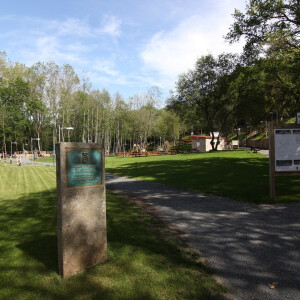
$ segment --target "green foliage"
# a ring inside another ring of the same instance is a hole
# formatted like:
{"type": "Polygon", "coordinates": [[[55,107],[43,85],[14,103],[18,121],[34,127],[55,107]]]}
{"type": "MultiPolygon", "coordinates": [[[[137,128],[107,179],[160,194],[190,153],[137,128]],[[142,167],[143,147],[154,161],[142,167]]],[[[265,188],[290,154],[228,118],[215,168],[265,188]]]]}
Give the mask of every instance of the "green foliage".
{"type": "Polygon", "coordinates": [[[193,117],[202,120],[203,128],[212,133],[217,131],[222,132],[226,131],[232,124],[232,117],[237,105],[237,95],[236,88],[232,83],[238,74],[239,65],[237,63],[237,57],[230,54],[223,54],[215,58],[211,55],[203,56],[196,62],[195,69],[181,75],[176,84],[176,91],[168,101],[168,108],[175,111],[180,114],[181,110],[185,109],[185,117],[191,118],[193,117]],[[188,114],[189,110],[191,108],[191,114],[188,114]]]}
{"type": "Polygon", "coordinates": [[[269,112],[276,111],[281,121],[294,115],[300,108],[300,104],[298,100],[300,96],[300,42],[299,44],[300,6],[298,0],[248,0],[247,6],[245,14],[235,9],[234,18],[234,22],[231,26],[226,38],[232,43],[237,41],[244,37],[246,41],[243,58],[245,66],[240,75],[238,80],[241,87],[240,100],[237,117],[239,123],[255,126],[259,121],[259,119],[267,120],[269,112]]]}
{"type": "Polygon", "coordinates": [[[29,97],[30,93],[28,84],[19,77],[14,80],[9,81],[7,86],[1,85],[0,88],[0,105],[2,108],[2,119],[4,127],[4,131],[7,137],[7,141],[23,141],[29,128],[28,108],[29,104],[29,97]]]}
{"type": "Polygon", "coordinates": [[[239,133],[238,135],[236,134],[229,134],[227,137],[227,139],[232,140],[239,140],[241,141],[246,139],[247,134],[245,133],[239,133]]]}
{"type": "Polygon", "coordinates": [[[160,136],[165,140],[173,141],[175,143],[179,140],[180,136],[180,131],[181,133],[184,129],[180,121],[180,118],[173,111],[169,111],[165,109],[161,109],[157,114],[156,124],[155,128],[153,132],[156,136],[160,136]]]}
{"type": "Polygon", "coordinates": [[[192,150],[192,143],[190,142],[181,142],[181,141],[177,143],[176,146],[177,149],[179,153],[191,152],[192,150]]]}
{"type": "Polygon", "coordinates": [[[238,100],[236,115],[237,123],[257,126],[261,120],[268,120],[270,111],[276,111],[281,120],[289,117],[295,115],[300,108],[299,98],[300,92],[300,85],[299,78],[294,77],[297,72],[294,66],[299,64],[297,55],[284,55],[281,57],[273,57],[261,58],[254,64],[250,66],[244,66],[240,68],[240,72],[237,78],[231,83],[236,87],[238,100]]]}
{"type": "Polygon", "coordinates": [[[264,45],[271,45],[278,50],[282,49],[283,44],[290,49],[296,49],[300,50],[299,38],[300,12],[299,0],[248,0],[248,2],[245,14],[237,10],[234,13],[235,22],[231,25],[230,30],[226,37],[229,41],[234,42],[239,40],[243,36],[246,40],[246,44],[244,50],[246,55],[254,57],[257,53],[262,51],[264,45]]]}
{"type": "Polygon", "coordinates": [[[258,133],[252,136],[251,139],[252,140],[259,140],[267,138],[266,133],[264,132],[262,133],[258,133]]]}

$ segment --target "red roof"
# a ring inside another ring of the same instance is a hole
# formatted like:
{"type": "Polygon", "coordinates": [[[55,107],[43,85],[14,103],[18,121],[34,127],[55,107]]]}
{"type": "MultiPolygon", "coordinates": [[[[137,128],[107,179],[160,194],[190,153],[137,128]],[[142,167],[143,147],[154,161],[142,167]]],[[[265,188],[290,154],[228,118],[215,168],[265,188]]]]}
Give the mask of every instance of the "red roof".
{"type": "MultiPolygon", "coordinates": [[[[193,140],[202,139],[211,139],[211,136],[197,135],[191,135],[191,139],[193,140]]],[[[226,137],[220,137],[220,139],[222,139],[226,140],[226,137]]]]}

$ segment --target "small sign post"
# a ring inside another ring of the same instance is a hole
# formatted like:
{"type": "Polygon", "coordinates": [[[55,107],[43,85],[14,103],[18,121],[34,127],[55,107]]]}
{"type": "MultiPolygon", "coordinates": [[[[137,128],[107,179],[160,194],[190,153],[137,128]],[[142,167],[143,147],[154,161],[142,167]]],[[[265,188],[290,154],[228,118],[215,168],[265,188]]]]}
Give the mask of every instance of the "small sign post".
{"type": "Polygon", "coordinates": [[[58,249],[59,273],[63,278],[71,276],[92,266],[106,260],[107,254],[106,215],[105,171],[104,164],[104,153],[102,148],[98,144],[78,143],[57,143],[56,148],[57,195],[58,215],[58,249]]]}
{"type": "Polygon", "coordinates": [[[275,154],[274,145],[274,136],[273,121],[270,121],[268,125],[269,135],[269,182],[270,194],[270,198],[273,202],[275,199],[275,162],[274,158],[275,154]]]}
{"type": "Polygon", "coordinates": [[[36,163],[38,159],[38,153],[36,149],[34,151],[34,162],[36,163]]]}
{"type": "Polygon", "coordinates": [[[55,145],[53,145],[53,150],[52,154],[53,160],[53,165],[54,165],[56,153],[55,150],[56,152],[55,145]]]}

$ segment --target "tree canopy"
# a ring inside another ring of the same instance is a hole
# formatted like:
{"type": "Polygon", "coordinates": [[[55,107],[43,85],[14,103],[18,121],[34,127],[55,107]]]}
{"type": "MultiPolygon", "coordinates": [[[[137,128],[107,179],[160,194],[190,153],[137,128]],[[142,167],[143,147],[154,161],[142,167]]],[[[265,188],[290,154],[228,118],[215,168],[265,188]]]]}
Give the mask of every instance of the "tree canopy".
{"type": "MultiPolygon", "coordinates": [[[[300,85],[300,0],[248,0],[245,14],[235,9],[234,16],[234,22],[231,26],[226,38],[232,43],[237,41],[244,37],[246,41],[243,58],[247,66],[251,69],[251,73],[255,76],[260,75],[261,80],[257,82],[258,86],[263,86],[261,92],[264,96],[260,102],[261,106],[266,101],[264,105],[265,109],[270,111],[275,110],[281,119],[293,115],[299,109],[300,85]],[[253,74],[255,69],[257,75],[253,74]]],[[[249,91],[247,96],[251,95],[251,91],[249,91]]]]}
{"type": "Polygon", "coordinates": [[[233,15],[235,21],[231,26],[229,32],[226,37],[231,43],[238,41],[242,37],[246,39],[245,54],[254,56],[263,50],[265,46],[271,46],[275,49],[279,50],[284,47],[290,51],[300,50],[299,38],[300,34],[300,4],[299,0],[249,0],[245,14],[236,9],[233,15]]]}
{"type": "Polygon", "coordinates": [[[232,83],[236,77],[239,66],[237,63],[238,57],[230,54],[222,54],[216,58],[211,55],[204,56],[197,60],[194,69],[180,76],[176,84],[176,91],[168,101],[168,108],[189,119],[194,118],[202,121],[202,125],[205,130],[210,132],[213,137],[212,144],[212,149],[216,149],[219,141],[217,138],[217,143],[214,143],[214,132],[225,132],[229,124],[232,124],[232,117],[237,105],[237,99],[234,86],[232,83]]]}

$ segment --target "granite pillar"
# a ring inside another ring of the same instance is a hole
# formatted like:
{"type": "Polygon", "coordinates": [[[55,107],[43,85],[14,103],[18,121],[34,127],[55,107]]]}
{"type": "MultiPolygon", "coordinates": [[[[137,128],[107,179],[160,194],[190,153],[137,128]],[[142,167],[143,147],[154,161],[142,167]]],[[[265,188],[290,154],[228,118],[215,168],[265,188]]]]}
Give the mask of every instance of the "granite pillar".
{"type": "Polygon", "coordinates": [[[68,277],[106,260],[107,256],[106,208],[105,176],[104,159],[104,152],[98,144],[76,143],[57,143],[56,148],[57,197],[58,244],[58,253],[59,273],[63,278],[68,277]]]}

